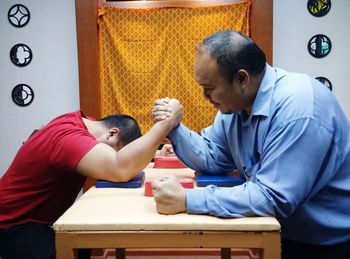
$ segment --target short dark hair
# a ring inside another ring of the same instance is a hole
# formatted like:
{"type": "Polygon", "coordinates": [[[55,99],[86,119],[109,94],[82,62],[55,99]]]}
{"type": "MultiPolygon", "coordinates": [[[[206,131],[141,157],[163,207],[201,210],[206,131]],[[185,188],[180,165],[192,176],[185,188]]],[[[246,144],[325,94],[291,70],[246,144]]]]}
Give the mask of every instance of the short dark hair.
{"type": "Polygon", "coordinates": [[[204,39],[202,43],[198,46],[198,50],[207,52],[207,54],[216,59],[220,69],[228,78],[232,82],[236,73],[240,69],[245,69],[250,74],[254,76],[258,75],[264,71],[266,64],[266,58],[264,52],[259,48],[255,42],[245,35],[240,32],[233,30],[223,30],[213,34],[204,39]]]}
{"type": "Polygon", "coordinates": [[[109,129],[114,127],[119,128],[120,132],[120,140],[123,145],[126,145],[134,140],[138,138],[142,135],[140,127],[136,120],[132,117],[128,115],[122,114],[117,114],[113,115],[110,115],[103,118],[98,121],[100,121],[109,129]]]}

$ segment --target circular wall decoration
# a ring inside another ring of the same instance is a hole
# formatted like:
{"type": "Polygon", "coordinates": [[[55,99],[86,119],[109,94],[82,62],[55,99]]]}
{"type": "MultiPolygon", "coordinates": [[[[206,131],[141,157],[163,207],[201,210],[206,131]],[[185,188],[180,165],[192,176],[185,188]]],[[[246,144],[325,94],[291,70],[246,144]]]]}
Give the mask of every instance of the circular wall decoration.
{"type": "Polygon", "coordinates": [[[317,78],[314,78],[318,80],[322,83],[328,88],[332,91],[332,84],[330,80],[324,77],[315,77],[317,78]]]}
{"type": "Polygon", "coordinates": [[[331,7],[331,0],[308,0],[307,3],[307,8],[310,14],[316,17],[321,17],[326,15],[329,11],[331,7]]]}
{"type": "Polygon", "coordinates": [[[31,87],[25,84],[19,84],[15,86],[12,91],[12,98],[15,103],[20,106],[27,106],[31,104],[34,98],[34,93],[31,87]]]}
{"type": "Polygon", "coordinates": [[[33,57],[33,55],[31,49],[26,45],[22,43],[18,44],[17,44],[11,48],[10,53],[10,58],[13,63],[18,66],[23,67],[28,65],[31,61],[33,57]]]}
{"type": "Polygon", "coordinates": [[[330,53],[332,46],[331,40],[325,35],[321,34],[317,34],[310,39],[308,43],[308,50],[310,54],[311,55],[316,58],[320,58],[324,57],[330,53]]]}
{"type": "Polygon", "coordinates": [[[27,25],[30,19],[30,13],[27,7],[21,4],[15,4],[9,9],[8,14],[8,19],[10,23],[14,26],[18,28],[23,27],[27,25]]]}

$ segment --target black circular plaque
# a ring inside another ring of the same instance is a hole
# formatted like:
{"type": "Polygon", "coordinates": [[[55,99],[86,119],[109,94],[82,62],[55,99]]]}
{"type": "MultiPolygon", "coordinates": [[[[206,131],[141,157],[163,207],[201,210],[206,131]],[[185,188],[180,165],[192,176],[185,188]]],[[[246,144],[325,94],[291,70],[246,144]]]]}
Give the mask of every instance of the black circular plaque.
{"type": "Polygon", "coordinates": [[[27,7],[21,4],[15,4],[9,9],[8,14],[8,19],[10,23],[14,26],[18,28],[26,26],[29,22],[30,18],[30,13],[27,7]]]}
{"type": "Polygon", "coordinates": [[[316,58],[322,58],[326,56],[330,53],[332,46],[331,40],[325,35],[323,34],[318,34],[316,35],[315,35],[309,40],[308,45],[308,50],[310,54],[311,55],[316,58]]]}
{"type": "Polygon", "coordinates": [[[324,16],[328,13],[331,8],[331,0],[308,0],[307,3],[307,8],[310,14],[316,17],[320,17],[324,16]]]}
{"type": "Polygon", "coordinates": [[[321,82],[328,88],[332,91],[332,84],[330,80],[328,78],[320,76],[321,77],[316,77],[315,79],[319,80],[321,82]]]}
{"type": "Polygon", "coordinates": [[[15,103],[20,106],[27,106],[31,104],[34,98],[34,92],[31,87],[25,84],[19,84],[15,86],[12,91],[12,98],[15,103]]]}
{"type": "Polygon", "coordinates": [[[26,45],[22,43],[20,43],[13,46],[10,51],[10,58],[13,63],[18,66],[23,67],[28,65],[31,61],[33,57],[33,54],[30,48],[26,45]]]}

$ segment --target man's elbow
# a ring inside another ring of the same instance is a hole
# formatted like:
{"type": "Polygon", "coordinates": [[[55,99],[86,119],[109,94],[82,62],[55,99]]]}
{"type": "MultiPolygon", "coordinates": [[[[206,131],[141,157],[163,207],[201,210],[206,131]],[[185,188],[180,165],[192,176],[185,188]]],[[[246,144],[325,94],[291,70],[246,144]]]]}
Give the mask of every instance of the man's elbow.
{"type": "Polygon", "coordinates": [[[137,172],[133,172],[133,170],[129,168],[117,168],[119,169],[110,172],[109,174],[111,179],[110,181],[119,182],[127,182],[131,180],[136,173],[137,172]]]}

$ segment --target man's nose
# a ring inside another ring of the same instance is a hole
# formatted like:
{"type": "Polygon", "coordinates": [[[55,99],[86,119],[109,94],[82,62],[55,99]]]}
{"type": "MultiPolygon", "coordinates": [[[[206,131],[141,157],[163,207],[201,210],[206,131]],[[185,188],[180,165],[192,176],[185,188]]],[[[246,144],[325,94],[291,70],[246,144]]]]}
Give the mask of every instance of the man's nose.
{"type": "Polygon", "coordinates": [[[207,100],[210,100],[210,96],[207,92],[203,91],[204,98],[207,100]]]}

